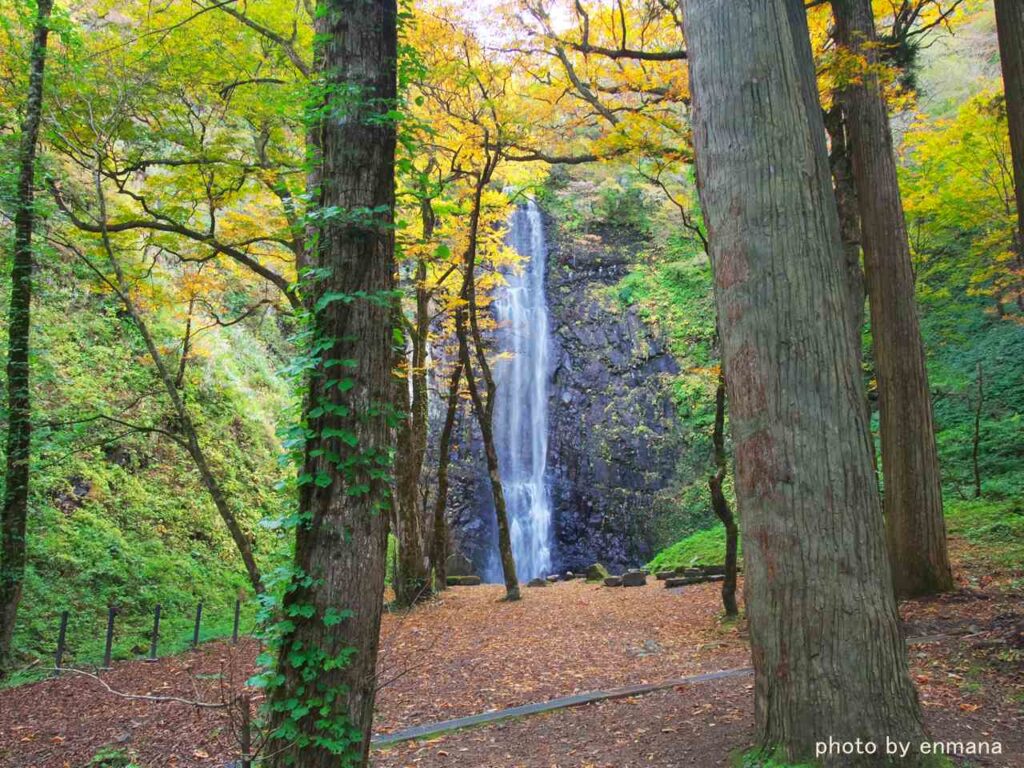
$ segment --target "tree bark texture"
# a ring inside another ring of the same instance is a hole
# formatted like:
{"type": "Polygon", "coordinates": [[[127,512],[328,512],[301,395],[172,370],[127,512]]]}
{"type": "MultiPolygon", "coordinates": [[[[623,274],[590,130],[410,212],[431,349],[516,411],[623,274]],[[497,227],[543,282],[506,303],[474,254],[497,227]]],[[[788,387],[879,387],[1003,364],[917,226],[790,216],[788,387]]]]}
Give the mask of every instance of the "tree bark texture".
{"type": "Polygon", "coordinates": [[[8,668],[11,658],[13,634],[22,590],[26,561],[26,533],[30,476],[31,441],[30,342],[32,286],[32,239],[35,222],[34,199],[34,171],[42,109],[46,54],[52,0],[38,0],[31,53],[28,91],[18,153],[19,176],[16,190],[11,292],[8,321],[7,397],[8,417],[4,495],[0,531],[0,676],[8,668]]]}
{"type": "MultiPolygon", "coordinates": [[[[745,596],[755,672],[755,716],[760,744],[780,748],[792,762],[814,758],[816,741],[897,737],[917,743],[923,736],[920,711],[910,678],[892,587],[879,498],[874,481],[862,384],[851,330],[838,217],[830,179],[821,110],[809,102],[809,39],[801,0],[685,0],[684,5],[694,109],[693,122],[700,196],[709,227],[719,325],[735,454],[736,491],[745,553],[745,596]]],[[[825,765],[884,765],[884,758],[832,758],[825,765]]]]}
{"type": "Polygon", "coordinates": [[[924,348],[919,325],[908,236],[901,200],[886,103],[874,68],[878,50],[870,0],[832,0],[838,43],[863,57],[867,65],[859,80],[846,86],[842,93],[860,212],[866,279],[870,308],[874,358],[879,398],[882,470],[884,484],[883,507],[896,596],[903,598],[949,591],[953,586],[942,506],[941,484],[924,348]]]}
{"type": "Polygon", "coordinates": [[[861,264],[861,238],[860,215],[850,153],[848,133],[841,102],[841,96],[837,95],[835,104],[824,115],[825,125],[829,140],[829,160],[836,200],[844,258],[843,262],[848,286],[851,324],[858,338],[858,352],[860,335],[864,322],[865,294],[864,276],[861,264]]]}
{"type": "Polygon", "coordinates": [[[316,340],[322,351],[310,375],[306,419],[308,430],[299,498],[300,523],[296,531],[295,574],[282,606],[285,617],[277,663],[278,683],[271,694],[271,739],[266,749],[270,765],[321,768],[367,764],[377,679],[375,673],[383,598],[394,430],[393,403],[394,173],[396,134],[397,7],[394,0],[324,0],[315,26],[322,50],[324,102],[319,133],[322,170],[318,208],[322,215],[315,254],[323,278],[311,298],[316,340]],[[311,711],[302,711],[303,702],[316,704],[311,711]]]}
{"type": "MultiPolygon", "coordinates": [[[[1024,282],[1024,3],[1019,0],[994,0],[1000,56],[1003,78],[1012,157],[1017,217],[1017,227],[1015,249],[1017,260],[1016,267],[1024,282]]],[[[1024,311],[1024,287],[1018,293],[1017,301],[1020,309],[1024,311]]]]}

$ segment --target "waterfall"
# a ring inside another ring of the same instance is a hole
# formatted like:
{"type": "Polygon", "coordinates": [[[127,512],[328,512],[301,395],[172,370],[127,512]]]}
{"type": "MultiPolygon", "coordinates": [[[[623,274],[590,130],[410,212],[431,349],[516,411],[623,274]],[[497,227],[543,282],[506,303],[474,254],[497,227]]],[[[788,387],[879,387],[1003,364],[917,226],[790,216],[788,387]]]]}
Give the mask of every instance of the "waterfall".
{"type": "Polygon", "coordinates": [[[547,250],[541,212],[532,200],[515,210],[510,221],[508,243],[523,257],[520,267],[507,275],[507,287],[498,294],[495,307],[500,348],[505,355],[496,365],[497,392],[495,435],[508,512],[512,544],[519,580],[546,576],[551,570],[551,496],[546,480],[548,436],[548,395],[547,382],[550,347],[548,314],[544,287],[547,250]]]}

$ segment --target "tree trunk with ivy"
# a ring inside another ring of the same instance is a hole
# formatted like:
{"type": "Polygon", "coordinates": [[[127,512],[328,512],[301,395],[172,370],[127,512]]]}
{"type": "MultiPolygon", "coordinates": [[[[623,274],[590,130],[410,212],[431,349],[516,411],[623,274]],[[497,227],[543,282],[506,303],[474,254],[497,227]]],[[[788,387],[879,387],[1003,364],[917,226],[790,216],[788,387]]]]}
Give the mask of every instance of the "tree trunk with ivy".
{"type": "Polygon", "coordinates": [[[947,548],[938,459],[924,348],[918,320],[912,263],[885,100],[874,68],[878,57],[871,0],[832,0],[838,43],[864,59],[867,68],[856,81],[844,86],[841,97],[845,113],[860,214],[866,279],[870,309],[874,359],[878,385],[886,531],[896,593],[901,599],[952,590],[953,582],[947,548]]]}
{"type": "Polygon", "coordinates": [[[7,402],[8,415],[4,496],[0,529],[0,676],[8,669],[11,659],[13,634],[22,590],[26,560],[26,537],[30,472],[31,441],[30,343],[32,285],[32,239],[35,222],[34,199],[34,172],[42,107],[46,54],[52,0],[37,0],[37,11],[31,53],[28,91],[18,153],[18,179],[16,192],[10,305],[8,319],[7,402]]]}
{"type": "Polygon", "coordinates": [[[270,674],[268,764],[278,767],[320,768],[367,765],[377,679],[375,673],[383,598],[395,418],[393,406],[394,176],[396,133],[397,6],[394,0],[324,0],[316,23],[323,92],[319,135],[322,172],[318,206],[321,218],[316,256],[320,282],[310,296],[315,347],[305,414],[307,436],[301,474],[293,574],[280,611],[276,669],[270,674]]]}
{"type": "MultiPolygon", "coordinates": [[[[820,107],[817,103],[805,13],[802,0],[684,0],[685,28],[689,47],[694,136],[700,196],[709,227],[719,329],[730,408],[738,506],[743,525],[746,603],[755,672],[754,704],[758,741],[793,763],[813,759],[819,741],[896,738],[920,744],[924,734],[892,589],[879,499],[871,464],[869,436],[843,272],[843,254],[820,107]]],[[[858,760],[848,757],[825,759],[826,766],[883,765],[884,756],[858,760]]]]}
{"type": "MultiPolygon", "coordinates": [[[[1024,282],[1024,4],[1019,0],[994,0],[1001,65],[1002,70],[1013,167],[1017,220],[1016,240],[1015,244],[1016,266],[1024,282]]],[[[1017,301],[1019,309],[1024,310],[1024,286],[1018,289],[1017,301]]]]}

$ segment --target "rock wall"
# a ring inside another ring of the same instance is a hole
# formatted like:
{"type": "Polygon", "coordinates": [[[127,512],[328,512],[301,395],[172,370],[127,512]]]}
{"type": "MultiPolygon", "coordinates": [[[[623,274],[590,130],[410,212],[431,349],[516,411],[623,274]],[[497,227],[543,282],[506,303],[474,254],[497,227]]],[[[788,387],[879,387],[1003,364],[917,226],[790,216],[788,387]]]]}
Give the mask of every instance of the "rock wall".
{"type": "Polygon", "coordinates": [[[677,363],[632,307],[624,306],[616,295],[615,286],[630,270],[645,242],[631,231],[606,229],[569,239],[549,226],[549,267],[547,289],[555,349],[551,382],[549,467],[555,511],[556,555],[562,568],[577,570],[597,560],[616,570],[646,562],[652,554],[652,520],[666,512],[664,493],[674,484],[680,446],[678,425],[670,394],[671,376],[678,371],[677,363]]]}
{"type": "MultiPolygon", "coordinates": [[[[635,310],[617,299],[615,287],[636,262],[646,243],[632,231],[607,229],[571,237],[562,233],[546,218],[549,252],[546,288],[553,341],[549,379],[549,439],[548,470],[554,508],[554,571],[578,570],[597,560],[618,571],[647,561],[653,553],[652,522],[667,511],[667,495],[675,481],[681,439],[670,393],[671,378],[678,370],[676,362],[635,310]]],[[[468,406],[461,415],[455,437],[449,501],[449,517],[454,547],[472,560],[477,572],[492,579],[499,578],[493,505],[478,431],[468,406]]]]}

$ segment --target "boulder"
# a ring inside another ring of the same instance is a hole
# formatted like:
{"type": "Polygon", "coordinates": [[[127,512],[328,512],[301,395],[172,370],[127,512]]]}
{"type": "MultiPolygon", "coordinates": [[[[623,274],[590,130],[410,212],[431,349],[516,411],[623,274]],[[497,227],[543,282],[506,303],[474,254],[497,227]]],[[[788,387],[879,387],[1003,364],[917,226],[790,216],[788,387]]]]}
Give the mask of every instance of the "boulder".
{"type": "Polygon", "coordinates": [[[446,558],[446,575],[451,576],[461,577],[475,575],[472,562],[466,557],[460,553],[456,552],[446,558]]]}
{"type": "Polygon", "coordinates": [[[602,564],[595,562],[587,568],[585,573],[587,581],[600,581],[610,576],[607,570],[602,564]]]}
{"type": "Polygon", "coordinates": [[[656,573],[656,580],[663,581],[676,576],[676,571],[672,570],[668,571],[661,571],[656,573]]]}
{"type": "Polygon", "coordinates": [[[625,587],[633,587],[646,585],[646,574],[641,571],[629,571],[621,577],[621,584],[625,587]]]}
{"type": "Polygon", "coordinates": [[[680,575],[688,577],[701,577],[705,574],[701,568],[693,567],[689,567],[683,569],[680,575]]]}
{"type": "Polygon", "coordinates": [[[604,586],[609,587],[617,587],[622,586],[622,577],[616,576],[609,576],[604,579],[604,586]]]}
{"type": "Polygon", "coordinates": [[[704,565],[700,567],[704,574],[710,576],[721,575],[725,575],[725,565],[704,565]]]}
{"type": "Polygon", "coordinates": [[[481,584],[481,580],[479,576],[472,575],[456,576],[449,575],[447,578],[447,582],[448,586],[476,586],[481,584]]]}
{"type": "Polygon", "coordinates": [[[711,574],[706,577],[706,580],[710,582],[719,582],[725,580],[725,574],[711,574]]]}
{"type": "Polygon", "coordinates": [[[684,577],[676,577],[665,580],[665,588],[676,588],[704,582],[704,577],[684,577]]]}
{"type": "Polygon", "coordinates": [[[551,574],[546,577],[546,580],[550,583],[555,583],[560,580],[560,576],[557,574],[551,574]]]}
{"type": "Polygon", "coordinates": [[[527,583],[526,587],[545,587],[549,584],[545,579],[537,577],[532,579],[527,583]]]}

